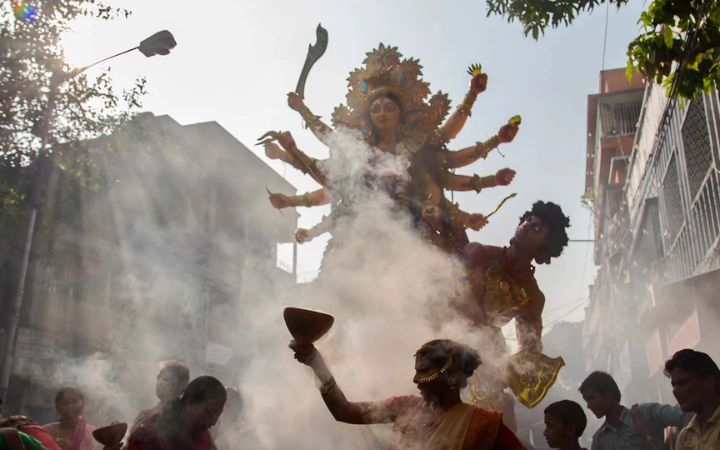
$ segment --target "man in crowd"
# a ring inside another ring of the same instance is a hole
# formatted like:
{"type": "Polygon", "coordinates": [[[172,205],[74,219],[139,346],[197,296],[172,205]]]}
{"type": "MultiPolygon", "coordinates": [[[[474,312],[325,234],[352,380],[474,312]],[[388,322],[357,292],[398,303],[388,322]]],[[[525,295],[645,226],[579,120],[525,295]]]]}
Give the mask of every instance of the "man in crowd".
{"type": "Polygon", "coordinates": [[[635,405],[630,409],[621,405],[621,393],[614,379],[607,373],[596,371],[589,375],[582,384],[579,390],[587,404],[587,408],[598,418],[605,418],[605,421],[593,436],[592,450],[630,450],[643,449],[652,450],[663,447],[663,429],[672,426],[683,426],[683,411],[677,406],[663,405],[656,403],[646,403],[635,405]]]}
{"type": "Polygon", "coordinates": [[[583,450],[579,443],[579,440],[583,433],[587,425],[587,418],[582,408],[578,403],[568,400],[562,400],[549,405],[544,411],[544,415],[545,429],[544,433],[548,446],[553,449],[568,450],[583,450]]]}
{"type": "Polygon", "coordinates": [[[412,381],[418,388],[421,396],[400,396],[377,402],[349,402],[325,363],[321,354],[310,344],[299,344],[294,341],[289,345],[295,352],[295,359],[311,367],[321,384],[320,391],[327,408],[336,420],[345,423],[366,425],[386,423],[394,425],[390,438],[390,450],[397,450],[413,448],[440,450],[462,449],[487,450],[526,450],[510,429],[502,423],[501,413],[482,409],[462,402],[459,391],[467,385],[467,380],[481,363],[476,351],[454,341],[442,339],[427,342],[415,354],[415,375],[412,381]]]}
{"type": "Polygon", "coordinates": [[[160,401],[155,407],[143,410],[137,416],[130,430],[130,434],[142,426],[155,414],[162,410],[163,407],[172,400],[179,398],[190,381],[190,376],[188,368],[180,362],[176,361],[169,361],[161,364],[161,368],[157,376],[156,391],[156,395],[160,401]]]}
{"type": "Polygon", "coordinates": [[[716,449],[720,448],[720,371],[717,365],[707,354],[689,349],[685,349],[676,353],[666,362],[664,372],[666,376],[670,377],[674,395],[682,411],[695,413],[688,426],[682,430],[678,438],[676,448],[680,450],[695,450],[716,449]]]}

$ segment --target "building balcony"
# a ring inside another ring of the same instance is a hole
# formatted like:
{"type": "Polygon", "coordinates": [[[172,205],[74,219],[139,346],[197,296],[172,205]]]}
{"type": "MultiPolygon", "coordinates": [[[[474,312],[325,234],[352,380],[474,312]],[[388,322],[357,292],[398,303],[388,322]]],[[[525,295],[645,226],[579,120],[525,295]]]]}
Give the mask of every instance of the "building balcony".
{"type": "Polygon", "coordinates": [[[641,88],[603,94],[599,99],[598,110],[599,115],[598,126],[600,133],[600,138],[619,137],[619,136],[634,135],[637,130],[638,121],[641,113],[644,93],[644,88],[641,88]]]}

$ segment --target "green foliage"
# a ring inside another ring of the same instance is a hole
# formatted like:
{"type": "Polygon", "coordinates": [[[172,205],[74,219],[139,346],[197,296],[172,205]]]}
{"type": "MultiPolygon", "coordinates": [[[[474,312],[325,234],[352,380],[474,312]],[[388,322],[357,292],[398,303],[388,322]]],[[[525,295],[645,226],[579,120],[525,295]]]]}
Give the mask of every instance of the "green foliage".
{"type": "MultiPolygon", "coordinates": [[[[637,22],[643,26],[643,33],[628,45],[627,77],[631,77],[634,69],[644,76],[665,86],[669,95],[678,95],[682,98],[692,99],[698,91],[709,91],[720,79],[720,66],[717,60],[720,46],[720,3],[716,0],[653,0],[637,22]]],[[[561,25],[569,26],[580,12],[590,12],[606,0],[486,0],[488,7],[488,15],[496,14],[507,18],[510,23],[516,19],[523,24],[525,36],[531,35],[536,40],[549,27],[555,28],[561,25]]],[[[626,4],[628,0],[608,0],[609,4],[619,8],[626,4]]]]}
{"type": "Polygon", "coordinates": [[[55,227],[76,224],[81,214],[80,199],[89,192],[100,190],[105,182],[97,161],[107,160],[114,152],[111,140],[102,140],[106,146],[88,145],[101,136],[111,134],[129,120],[140,106],[140,99],[145,92],[145,81],[141,79],[129,90],[119,93],[115,92],[108,72],[93,68],[89,73],[100,75],[77,74],[65,61],[60,41],[79,17],[92,17],[102,21],[130,16],[130,11],[110,7],[93,0],[54,0],[32,3],[38,8],[36,21],[30,21],[15,17],[10,0],[0,2],[0,271],[0,293],[7,299],[14,293],[22,247],[26,234],[29,203],[44,207],[38,217],[33,249],[34,255],[51,255],[44,243],[55,227]],[[47,136],[44,153],[42,136],[47,136]],[[48,115],[49,105],[54,105],[52,114],[48,115]]]}
{"type": "Polygon", "coordinates": [[[0,3],[0,164],[12,167],[27,166],[35,161],[42,146],[42,136],[47,129],[47,148],[52,149],[62,143],[90,139],[110,133],[128,119],[131,111],[139,106],[139,98],[144,92],[144,80],[139,80],[132,89],[119,95],[113,91],[109,73],[105,71],[91,81],[86,74],[71,76],[73,69],[63,61],[63,52],[59,42],[74,20],[82,16],[90,16],[105,20],[130,15],[129,11],[109,7],[91,0],[60,0],[40,3],[37,20],[33,22],[16,18],[9,2],[0,3]],[[49,104],[54,104],[51,124],[46,123],[49,104]]]}
{"type": "Polygon", "coordinates": [[[637,38],[631,42],[628,48],[628,73],[634,68],[647,77],[663,84],[668,90],[668,95],[676,94],[685,99],[693,99],[698,91],[708,92],[720,79],[720,67],[717,62],[720,46],[720,4],[715,0],[655,0],[641,16],[639,21],[643,26],[644,32],[637,38]]]}
{"type": "MultiPolygon", "coordinates": [[[[571,24],[579,13],[586,11],[590,12],[596,7],[606,2],[604,0],[486,0],[488,9],[487,15],[496,14],[507,18],[509,23],[516,19],[523,25],[525,37],[532,34],[533,39],[537,40],[547,27],[557,28],[561,24],[567,26],[571,24]]],[[[626,4],[628,0],[609,0],[609,3],[620,7],[626,4]]]]}

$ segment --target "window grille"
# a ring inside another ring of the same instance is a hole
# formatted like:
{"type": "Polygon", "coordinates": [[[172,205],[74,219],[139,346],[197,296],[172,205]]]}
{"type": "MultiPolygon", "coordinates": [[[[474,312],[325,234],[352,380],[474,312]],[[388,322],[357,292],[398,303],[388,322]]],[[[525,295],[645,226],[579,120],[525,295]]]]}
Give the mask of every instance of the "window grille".
{"type": "Polygon", "coordinates": [[[683,147],[687,166],[688,179],[691,199],[695,198],[712,164],[712,157],[708,127],[705,111],[703,98],[700,94],[697,100],[690,103],[681,131],[683,147]]]}

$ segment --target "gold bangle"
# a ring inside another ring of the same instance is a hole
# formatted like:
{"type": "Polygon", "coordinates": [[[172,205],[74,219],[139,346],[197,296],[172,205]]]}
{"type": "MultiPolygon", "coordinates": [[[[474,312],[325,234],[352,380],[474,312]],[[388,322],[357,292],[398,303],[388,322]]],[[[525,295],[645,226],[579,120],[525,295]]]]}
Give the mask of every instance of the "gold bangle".
{"type": "Polygon", "coordinates": [[[465,115],[469,117],[471,116],[471,110],[477,98],[477,94],[476,94],[471,91],[466,94],[462,102],[458,106],[457,110],[461,115],[465,115]]]}
{"type": "Polygon", "coordinates": [[[320,116],[316,116],[308,109],[310,108],[304,107],[300,112],[301,116],[308,126],[316,125],[319,120],[320,120],[320,116]]]}
{"type": "Polygon", "coordinates": [[[457,108],[458,113],[464,116],[472,117],[471,116],[471,106],[461,103],[457,108]]]}
{"type": "Polygon", "coordinates": [[[312,206],[312,202],[309,193],[306,193],[301,196],[298,195],[290,197],[289,206],[294,207],[303,206],[308,207],[312,206]]]}
{"type": "Polygon", "coordinates": [[[494,187],[496,186],[494,176],[479,177],[476,173],[472,178],[470,182],[470,187],[478,193],[484,188],[494,187]]]}
{"type": "Polygon", "coordinates": [[[499,143],[499,139],[497,135],[496,135],[484,142],[477,142],[475,148],[475,154],[476,158],[480,158],[485,159],[490,151],[498,147],[499,143]]]}

